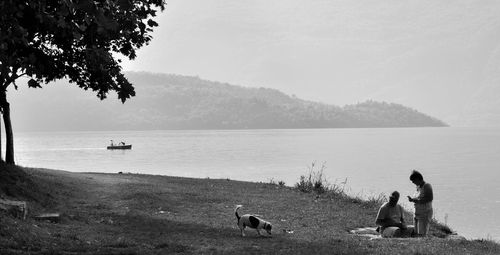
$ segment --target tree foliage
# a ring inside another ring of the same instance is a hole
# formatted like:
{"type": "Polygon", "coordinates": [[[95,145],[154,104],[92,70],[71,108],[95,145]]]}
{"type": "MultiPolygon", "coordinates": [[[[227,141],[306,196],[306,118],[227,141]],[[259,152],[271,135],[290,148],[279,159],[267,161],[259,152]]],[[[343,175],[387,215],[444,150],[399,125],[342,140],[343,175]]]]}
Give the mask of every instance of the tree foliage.
{"type": "Polygon", "coordinates": [[[83,89],[93,89],[102,100],[110,90],[115,90],[122,101],[135,95],[134,89],[121,72],[120,62],[113,57],[113,53],[119,53],[131,59],[136,58],[136,50],[149,42],[152,38],[150,34],[152,28],[159,25],[150,18],[155,16],[158,9],[163,10],[164,6],[163,0],[120,0],[116,1],[106,0],[95,1],[91,0],[30,0],[26,1],[12,0],[5,0],[0,2],[0,9],[3,13],[0,17],[0,59],[1,69],[0,82],[4,87],[14,82],[19,77],[25,75],[31,78],[27,85],[31,87],[41,87],[41,83],[47,83],[57,79],[66,78],[75,83],[83,89]]]}
{"type": "Polygon", "coordinates": [[[0,8],[0,109],[4,114],[4,119],[7,123],[5,112],[9,111],[6,95],[7,88],[12,84],[17,90],[16,79],[25,76],[29,78],[28,87],[39,88],[52,81],[64,78],[84,89],[95,91],[99,99],[104,99],[110,91],[116,91],[119,99],[123,102],[135,94],[134,88],[121,72],[120,61],[116,56],[122,55],[130,59],[136,58],[136,50],[150,42],[152,29],[158,25],[153,19],[159,10],[164,10],[165,0],[1,0],[0,8]]]}

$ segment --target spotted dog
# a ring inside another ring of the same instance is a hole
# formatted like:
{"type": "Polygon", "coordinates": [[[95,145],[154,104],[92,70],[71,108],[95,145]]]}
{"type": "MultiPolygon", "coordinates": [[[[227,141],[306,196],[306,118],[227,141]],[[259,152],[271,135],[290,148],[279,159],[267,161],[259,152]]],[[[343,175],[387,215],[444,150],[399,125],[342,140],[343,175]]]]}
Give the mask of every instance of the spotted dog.
{"type": "Polygon", "coordinates": [[[261,235],[260,230],[263,229],[270,235],[271,235],[271,231],[272,227],[271,223],[268,222],[263,220],[255,215],[250,214],[246,214],[241,216],[239,216],[238,211],[242,206],[243,205],[237,205],[234,211],[237,219],[237,224],[241,231],[241,235],[245,237],[244,230],[247,227],[255,229],[258,233],[260,237],[261,235]]]}

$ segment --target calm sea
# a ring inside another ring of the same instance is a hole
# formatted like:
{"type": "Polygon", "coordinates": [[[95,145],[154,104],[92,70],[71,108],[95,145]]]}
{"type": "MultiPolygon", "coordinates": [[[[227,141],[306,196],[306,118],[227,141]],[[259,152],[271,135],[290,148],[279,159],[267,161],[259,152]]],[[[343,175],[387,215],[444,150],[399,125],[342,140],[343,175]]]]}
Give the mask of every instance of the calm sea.
{"type": "MultiPolygon", "coordinates": [[[[351,194],[365,196],[387,194],[394,190],[400,191],[402,196],[414,194],[415,188],[408,178],[411,169],[418,169],[424,174],[424,178],[433,185],[435,196],[434,205],[437,219],[448,224],[459,233],[470,238],[490,238],[500,241],[500,129],[486,128],[400,128],[396,129],[312,129],[290,130],[242,130],[162,131],[15,133],[17,163],[24,166],[57,169],[79,172],[83,171],[104,172],[128,172],[204,178],[226,178],[249,181],[282,181],[291,186],[299,180],[300,175],[308,174],[312,162],[316,162],[315,170],[325,164],[324,174],[330,183],[341,185],[345,182],[351,194]],[[128,151],[110,151],[105,148],[111,139],[133,144],[133,149],[128,151]]],[[[411,208],[410,204],[402,198],[404,207],[411,208]]]]}

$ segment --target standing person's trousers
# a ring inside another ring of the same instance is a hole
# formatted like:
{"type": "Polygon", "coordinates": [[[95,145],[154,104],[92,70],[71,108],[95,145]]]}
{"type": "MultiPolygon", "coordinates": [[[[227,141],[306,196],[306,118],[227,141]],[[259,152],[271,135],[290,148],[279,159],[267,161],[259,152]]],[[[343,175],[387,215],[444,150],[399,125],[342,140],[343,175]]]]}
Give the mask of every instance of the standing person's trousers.
{"type": "Polygon", "coordinates": [[[414,221],[414,225],[416,234],[421,236],[425,236],[428,234],[431,220],[432,220],[433,212],[432,208],[429,208],[431,209],[424,212],[415,213],[414,221]]]}

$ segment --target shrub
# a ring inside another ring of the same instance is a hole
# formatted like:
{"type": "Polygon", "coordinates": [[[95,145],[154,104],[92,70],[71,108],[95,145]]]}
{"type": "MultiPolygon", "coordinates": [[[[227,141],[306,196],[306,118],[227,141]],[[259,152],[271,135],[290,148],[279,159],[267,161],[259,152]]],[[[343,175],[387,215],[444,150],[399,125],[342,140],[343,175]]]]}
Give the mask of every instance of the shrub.
{"type": "Polygon", "coordinates": [[[314,170],[315,165],[314,161],[309,168],[309,173],[306,177],[305,175],[300,176],[299,182],[295,184],[295,188],[303,192],[308,193],[314,192],[318,194],[322,194],[328,192],[330,188],[325,179],[323,175],[323,172],[326,167],[324,162],[321,167],[319,171],[314,170]]]}
{"type": "Polygon", "coordinates": [[[285,187],[285,182],[282,180],[281,180],[277,182],[273,179],[275,178],[271,178],[269,182],[269,184],[274,185],[280,186],[281,187],[285,187]]]}

